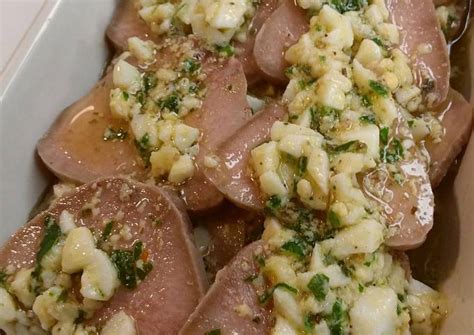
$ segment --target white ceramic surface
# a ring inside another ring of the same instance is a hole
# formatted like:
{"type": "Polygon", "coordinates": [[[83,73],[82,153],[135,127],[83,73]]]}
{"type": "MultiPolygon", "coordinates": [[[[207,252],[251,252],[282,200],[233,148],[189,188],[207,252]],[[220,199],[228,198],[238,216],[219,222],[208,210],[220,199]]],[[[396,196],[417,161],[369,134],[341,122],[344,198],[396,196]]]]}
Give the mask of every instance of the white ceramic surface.
{"type": "Polygon", "coordinates": [[[106,63],[109,53],[105,39],[104,32],[116,5],[116,0],[58,0],[52,2],[46,13],[37,17],[38,22],[33,23],[34,30],[14,54],[16,67],[10,69],[10,76],[2,76],[0,83],[0,245],[26,221],[28,214],[49,182],[50,174],[42,170],[35,152],[36,143],[63,109],[87,92],[99,78],[106,63]]]}
{"type": "Polygon", "coordinates": [[[0,72],[2,72],[28,30],[31,26],[43,6],[46,2],[46,0],[0,0],[0,72]]]}

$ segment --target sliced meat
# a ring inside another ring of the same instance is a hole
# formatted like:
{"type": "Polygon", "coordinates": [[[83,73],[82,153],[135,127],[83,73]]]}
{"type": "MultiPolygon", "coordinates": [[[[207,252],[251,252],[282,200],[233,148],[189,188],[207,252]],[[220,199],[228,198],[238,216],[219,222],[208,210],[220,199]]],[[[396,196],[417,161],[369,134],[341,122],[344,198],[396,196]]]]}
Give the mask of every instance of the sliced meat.
{"type": "Polygon", "coordinates": [[[263,226],[263,217],[259,213],[249,212],[239,208],[225,200],[222,205],[216,210],[208,213],[204,216],[193,219],[193,223],[205,228],[209,235],[209,244],[207,250],[205,250],[205,261],[207,273],[213,277],[217,272],[230,262],[233,257],[247,244],[255,238],[261,230],[263,226]]]}
{"type": "Polygon", "coordinates": [[[133,37],[138,37],[141,39],[151,39],[157,41],[157,36],[153,34],[147,24],[140,17],[138,13],[138,1],[134,0],[120,0],[113,17],[106,31],[106,35],[116,49],[120,51],[128,50],[128,38],[133,37]]]}
{"type": "MultiPolygon", "coordinates": [[[[121,174],[130,175],[139,180],[144,180],[148,173],[135,147],[132,135],[122,141],[103,141],[104,133],[107,128],[128,130],[128,124],[113,118],[109,108],[109,94],[112,87],[112,76],[109,72],[104,79],[99,82],[89,94],[65,110],[38,144],[38,153],[47,166],[60,178],[82,183],[89,182],[99,177],[121,174]]],[[[202,136],[199,143],[200,151],[196,160],[197,168],[194,177],[185,183],[182,194],[189,209],[195,211],[205,210],[216,206],[224,200],[222,194],[206,179],[201,171],[206,153],[224,141],[246,122],[252,115],[246,99],[247,86],[241,65],[237,60],[233,59],[219,66],[211,62],[204,61],[203,68],[210,74],[205,81],[207,93],[201,110],[193,112],[185,119],[186,123],[201,130],[202,136]]],[[[176,60],[176,56],[168,47],[160,50],[155,66],[176,60]]]]}
{"type": "Polygon", "coordinates": [[[392,22],[397,25],[401,32],[401,48],[410,58],[413,64],[416,79],[419,87],[424,87],[426,91],[435,95],[434,105],[440,104],[446,99],[449,88],[450,64],[448,50],[444,35],[439,25],[432,0],[420,0],[416,1],[394,0],[387,3],[391,16],[392,22]],[[423,45],[429,45],[432,51],[428,53],[419,51],[423,49],[423,45]]]}
{"type": "Polygon", "coordinates": [[[210,74],[205,81],[207,92],[201,109],[190,114],[185,118],[184,122],[193,127],[200,129],[202,135],[199,141],[199,152],[196,158],[197,168],[193,178],[183,185],[182,194],[189,210],[200,211],[219,205],[223,199],[222,194],[204,177],[203,170],[205,157],[212,151],[231,136],[251,118],[252,114],[246,99],[247,84],[243,70],[239,61],[232,59],[210,74]]]}
{"type": "Polygon", "coordinates": [[[129,125],[112,117],[109,107],[109,96],[112,85],[112,72],[109,72],[87,95],[66,109],[53,124],[48,132],[39,142],[37,149],[39,155],[48,168],[60,178],[80,183],[89,182],[99,177],[120,174],[134,175],[138,179],[145,177],[146,170],[130,135],[124,141],[104,141],[104,132],[109,128],[127,130],[129,125]]]}
{"type": "Polygon", "coordinates": [[[179,333],[181,335],[201,335],[213,330],[219,329],[221,334],[243,334],[247,335],[258,334],[267,334],[270,330],[272,320],[270,310],[259,304],[257,297],[257,291],[251,282],[246,279],[258,272],[258,266],[255,261],[255,255],[263,253],[263,245],[261,241],[253,243],[246,247],[234,258],[230,264],[220,271],[217,275],[216,280],[198,306],[179,333]],[[248,309],[250,313],[239,313],[239,307],[245,311],[248,309]]]}
{"type": "Polygon", "coordinates": [[[285,75],[285,71],[288,65],[284,57],[285,51],[299,39],[301,35],[307,31],[310,26],[303,9],[297,6],[293,0],[284,0],[265,22],[256,37],[255,43],[254,54],[256,62],[260,69],[268,79],[280,83],[284,83],[289,80],[285,75]]]}
{"type": "Polygon", "coordinates": [[[259,4],[256,12],[248,28],[245,42],[240,42],[236,41],[235,44],[237,57],[242,64],[249,85],[252,85],[262,79],[262,74],[255,60],[254,53],[255,40],[257,34],[266,20],[278,6],[279,0],[262,0],[259,4]]]}
{"type": "Polygon", "coordinates": [[[283,118],[286,112],[285,108],[277,104],[273,104],[268,106],[252,118],[249,122],[236,132],[234,136],[229,139],[215,151],[211,153],[213,157],[217,158],[218,164],[216,167],[204,169],[205,174],[224,195],[237,206],[253,210],[262,210],[264,205],[264,200],[259,187],[258,182],[253,179],[249,163],[250,157],[250,153],[252,149],[270,139],[270,130],[274,122],[283,118]]]}
{"type": "Polygon", "coordinates": [[[388,171],[383,168],[378,169],[364,176],[363,181],[363,189],[366,195],[379,206],[380,206],[389,226],[389,236],[385,242],[390,247],[401,250],[406,250],[415,248],[424,242],[428,233],[431,229],[433,225],[434,205],[434,198],[430,182],[423,161],[415,157],[413,160],[400,162],[398,165],[402,175],[402,183],[397,182],[388,171]]]}
{"type": "Polygon", "coordinates": [[[461,94],[451,89],[447,101],[437,108],[438,114],[445,131],[444,135],[440,143],[435,143],[430,139],[424,144],[430,156],[431,163],[429,173],[430,178],[433,188],[437,187],[447,172],[449,168],[469,140],[472,130],[472,120],[473,108],[464,98],[461,94]]]}
{"type": "MultiPolygon", "coordinates": [[[[130,249],[135,241],[141,240],[154,267],[136,289],[127,289],[122,285],[111,299],[100,308],[89,322],[101,324],[119,310],[123,310],[136,321],[138,331],[141,335],[154,334],[176,334],[197,305],[207,286],[202,260],[197,251],[192,240],[190,230],[190,222],[185,212],[172,196],[159,188],[135,182],[125,178],[118,177],[102,179],[78,188],[73,192],[57,201],[45,212],[37,216],[13,236],[0,251],[0,266],[3,268],[9,264],[23,267],[32,265],[42,237],[44,219],[48,215],[58,220],[59,215],[65,210],[74,215],[77,226],[86,226],[99,232],[103,231],[105,223],[114,218],[118,223],[130,226],[132,238],[126,241],[120,239],[117,247],[130,249]],[[82,209],[92,202],[96,203],[95,215],[82,209]]],[[[119,228],[115,227],[112,233],[117,233],[119,228]]]]}

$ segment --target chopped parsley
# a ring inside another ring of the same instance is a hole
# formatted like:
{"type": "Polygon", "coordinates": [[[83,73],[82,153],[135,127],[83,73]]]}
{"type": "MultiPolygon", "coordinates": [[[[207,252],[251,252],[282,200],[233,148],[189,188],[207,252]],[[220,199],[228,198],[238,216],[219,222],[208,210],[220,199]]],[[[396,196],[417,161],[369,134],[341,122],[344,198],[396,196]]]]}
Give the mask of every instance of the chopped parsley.
{"type": "Polygon", "coordinates": [[[297,166],[298,175],[300,176],[304,175],[307,169],[308,159],[306,156],[303,156],[298,159],[297,166]]]}
{"type": "Polygon", "coordinates": [[[113,227],[113,221],[109,221],[106,225],[101,235],[101,236],[100,240],[104,242],[108,240],[111,234],[113,227]]]}
{"type": "Polygon", "coordinates": [[[147,93],[152,89],[155,88],[157,84],[157,80],[156,76],[152,73],[150,72],[148,72],[144,74],[143,78],[143,82],[144,92],[147,93]]]}
{"type": "Polygon", "coordinates": [[[200,63],[196,60],[192,58],[187,58],[183,61],[182,65],[183,71],[190,74],[193,74],[200,69],[200,63]]]}
{"type": "Polygon", "coordinates": [[[235,48],[231,45],[228,43],[224,43],[226,44],[216,45],[215,44],[215,49],[221,57],[230,57],[234,55],[235,53],[235,48]]]}
{"type": "Polygon", "coordinates": [[[181,100],[177,95],[173,94],[171,94],[165,98],[158,101],[158,106],[163,110],[165,109],[171,112],[177,113],[179,111],[179,107],[181,100]]]}
{"type": "Polygon", "coordinates": [[[375,114],[366,114],[361,116],[360,115],[359,119],[362,123],[371,124],[376,124],[375,114]]]}
{"type": "Polygon", "coordinates": [[[319,301],[324,301],[329,290],[329,277],[321,273],[319,273],[312,277],[312,278],[308,284],[307,286],[309,290],[313,293],[314,297],[319,301]]]}
{"type": "Polygon", "coordinates": [[[350,11],[357,11],[367,4],[367,0],[330,0],[330,5],[338,11],[338,12],[343,13],[350,11]]]}
{"type": "Polygon", "coordinates": [[[340,221],[336,213],[332,210],[330,210],[327,217],[328,221],[331,226],[331,227],[335,228],[339,228],[341,225],[340,221]]]}
{"type": "Polygon", "coordinates": [[[221,335],[221,330],[219,329],[214,329],[212,330],[207,332],[203,335],[221,335]]]}
{"type": "Polygon", "coordinates": [[[144,91],[142,90],[140,90],[136,92],[135,96],[137,100],[141,105],[143,107],[145,105],[145,101],[146,95],[144,91]]]}
{"type": "Polygon", "coordinates": [[[305,332],[310,333],[311,333],[316,323],[314,319],[314,315],[310,314],[306,314],[304,317],[303,321],[304,327],[305,332]]]}
{"type": "Polygon", "coordinates": [[[385,48],[385,46],[380,38],[376,37],[372,38],[372,41],[378,45],[379,47],[384,48],[385,48]]]}
{"type": "Polygon", "coordinates": [[[362,95],[361,98],[361,102],[362,106],[367,108],[371,106],[372,106],[372,102],[369,96],[367,95],[362,95]]]}
{"type": "Polygon", "coordinates": [[[41,262],[44,257],[52,248],[58,241],[62,233],[60,228],[55,219],[51,216],[47,215],[44,220],[45,229],[45,233],[43,238],[40,244],[39,250],[36,256],[36,265],[35,269],[31,275],[35,278],[39,278],[41,270],[41,262]]]}
{"type": "Polygon", "coordinates": [[[314,106],[310,108],[311,119],[311,123],[310,127],[319,131],[320,131],[321,126],[321,122],[323,118],[328,119],[334,123],[339,120],[341,114],[341,110],[325,106],[319,107],[314,107],[314,106]]]}
{"type": "Polygon", "coordinates": [[[103,136],[103,140],[106,141],[114,141],[119,140],[117,141],[122,141],[127,138],[128,134],[127,131],[126,131],[121,128],[120,128],[116,130],[114,128],[110,127],[108,127],[105,131],[103,136]]]}
{"type": "Polygon", "coordinates": [[[137,261],[140,257],[143,251],[143,244],[140,240],[134,244],[134,245],[132,250],[113,250],[110,257],[116,268],[118,273],[118,277],[122,284],[127,288],[132,289],[136,287],[139,279],[143,280],[153,267],[150,262],[144,262],[140,268],[137,264],[137,261]]]}
{"type": "Polygon", "coordinates": [[[138,150],[141,157],[145,163],[146,167],[147,166],[149,165],[150,151],[149,153],[150,145],[149,140],[150,140],[148,132],[147,134],[146,132],[140,140],[135,140],[135,144],[138,150]]]}
{"type": "Polygon", "coordinates": [[[275,285],[275,286],[268,290],[259,297],[259,302],[262,304],[266,303],[272,296],[274,292],[277,288],[281,288],[286,290],[294,294],[297,294],[298,292],[299,291],[295,288],[285,283],[279,283],[275,285]]]}
{"type": "Polygon", "coordinates": [[[395,138],[390,142],[391,143],[380,150],[380,158],[382,162],[391,164],[400,161],[404,156],[404,149],[402,144],[400,140],[396,138],[395,138]]]}
{"type": "Polygon", "coordinates": [[[341,299],[337,299],[333,305],[331,313],[327,315],[325,319],[327,323],[331,333],[331,335],[341,335],[346,333],[345,330],[347,326],[348,322],[348,316],[347,309],[341,299]]]}
{"type": "Polygon", "coordinates": [[[125,91],[122,91],[122,96],[125,101],[128,101],[129,97],[129,93],[125,91]]]}
{"type": "Polygon", "coordinates": [[[388,143],[389,128],[387,127],[383,127],[380,131],[379,135],[380,141],[383,145],[387,145],[388,143]]]}
{"type": "Polygon", "coordinates": [[[297,258],[302,259],[306,254],[306,248],[307,250],[306,244],[303,240],[298,238],[294,238],[293,240],[288,241],[281,246],[281,249],[290,253],[297,257],[297,258]]]}
{"type": "Polygon", "coordinates": [[[389,92],[389,90],[386,86],[381,83],[377,81],[371,80],[369,80],[369,86],[373,92],[379,96],[383,97],[387,97],[389,92]]]}
{"type": "Polygon", "coordinates": [[[267,201],[265,205],[265,211],[270,214],[275,214],[277,210],[281,208],[282,206],[282,200],[279,196],[275,195],[272,195],[267,201]]]}
{"type": "Polygon", "coordinates": [[[337,154],[347,152],[361,153],[366,152],[367,148],[366,144],[358,140],[353,140],[337,146],[328,149],[333,154],[337,154]]]}
{"type": "Polygon", "coordinates": [[[312,79],[306,80],[303,79],[298,81],[298,85],[301,90],[304,90],[310,87],[316,80],[313,77],[312,79]]]}

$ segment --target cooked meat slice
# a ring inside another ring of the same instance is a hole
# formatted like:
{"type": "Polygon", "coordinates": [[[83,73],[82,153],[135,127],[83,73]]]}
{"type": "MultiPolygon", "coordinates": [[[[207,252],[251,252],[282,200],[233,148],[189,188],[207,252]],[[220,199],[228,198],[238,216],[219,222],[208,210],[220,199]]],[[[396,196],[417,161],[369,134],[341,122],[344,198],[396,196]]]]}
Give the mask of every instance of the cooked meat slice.
{"type": "Polygon", "coordinates": [[[412,60],[416,79],[418,86],[424,87],[427,93],[434,93],[434,105],[442,103],[446,98],[449,90],[450,64],[447,45],[442,31],[438,22],[435,9],[432,0],[421,0],[415,1],[395,0],[387,3],[392,21],[401,31],[401,48],[409,57],[412,60]],[[428,47],[432,51],[424,52],[428,47]]]}
{"type": "Polygon", "coordinates": [[[207,287],[202,259],[195,248],[190,230],[190,222],[183,208],[171,194],[157,187],[147,185],[119,177],[102,179],[80,187],[73,192],[55,202],[48,210],[37,216],[15,234],[11,238],[0,250],[0,267],[4,268],[9,264],[20,267],[31,266],[34,262],[44,230],[43,223],[47,215],[57,220],[64,210],[73,215],[77,226],[85,226],[101,234],[107,222],[114,220],[118,226],[113,226],[112,235],[120,231],[118,224],[130,227],[131,239],[120,239],[114,249],[131,249],[135,241],[141,241],[154,268],[134,290],[121,286],[109,301],[105,303],[88,322],[101,324],[119,310],[123,310],[136,321],[138,332],[143,335],[150,334],[176,334],[198,303],[207,287]],[[85,208],[93,209],[85,212],[85,208]],[[95,207],[89,208],[94,203],[95,207]]]}
{"type": "Polygon", "coordinates": [[[362,184],[365,194],[382,209],[382,215],[386,218],[389,229],[389,236],[386,241],[387,245],[400,250],[414,249],[424,242],[428,233],[431,229],[433,225],[434,203],[434,197],[424,162],[417,155],[412,159],[403,161],[398,163],[401,178],[397,180],[388,170],[383,167],[377,169],[364,176],[362,184]]]}
{"type": "Polygon", "coordinates": [[[268,79],[280,83],[284,83],[289,80],[285,75],[285,71],[288,65],[284,57],[285,51],[298,40],[300,36],[308,30],[309,24],[304,10],[296,5],[294,1],[290,0],[284,0],[281,4],[270,16],[264,23],[256,37],[255,43],[254,54],[256,62],[260,69],[268,79]]]}
{"type": "Polygon", "coordinates": [[[104,141],[104,133],[109,127],[117,131],[127,131],[128,125],[123,121],[113,118],[109,108],[109,96],[112,85],[112,72],[109,72],[87,95],[66,109],[61,114],[38,144],[37,150],[39,155],[48,168],[61,179],[69,180],[79,183],[85,183],[100,177],[118,174],[134,175],[137,179],[141,179],[147,172],[130,135],[122,141],[104,141]]]}
{"type": "MultiPolygon", "coordinates": [[[[89,94],[65,110],[38,144],[38,153],[47,166],[60,178],[82,183],[91,181],[99,177],[120,174],[130,175],[139,180],[144,180],[147,176],[148,172],[143,163],[134,144],[133,136],[127,136],[126,140],[104,141],[104,133],[109,127],[115,130],[127,131],[129,126],[125,122],[114,119],[111,114],[109,106],[109,94],[112,87],[112,76],[109,72],[89,94]]],[[[184,184],[182,195],[189,209],[195,211],[213,208],[223,201],[223,195],[203,176],[202,169],[206,153],[227,139],[251,117],[251,112],[246,99],[247,87],[244,73],[238,60],[232,59],[218,66],[212,62],[203,61],[203,70],[209,74],[205,82],[207,92],[201,109],[193,112],[187,116],[184,122],[199,129],[202,135],[199,141],[200,152],[196,159],[197,166],[194,177],[184,184]]],[[[165,63],[169,59],[176,61],[169,49],[162,49],[158,56],[159,60],[154,66],[165,63]]]]}
{"type": "Polygon", "coordinates": [[[222,194],[210,183],[205,178],[203,172],[206,156],[231,136],[251,118],[252,114],[246,98],[247,84],[240,62],[232,58],[223,66],[211,73],[205,81],[207,92],[201,109],[190,114],[185,119],[185,123],[201,130],[202,135],[199,141],[199,152],[196,158],[197,168],[193,178],[183,185],[182,194],[189,210],[198,211],[217,206],[223,199],[222,194]]]}
{"type": "Polygon", "coordinates": [[[254,53],[255,39],[262,26],[266,20],[274,11],[278,6],[279,0],[264,0],[259,3],[256,12],[248,28],[247,33],[246,40],[243,42],[236,41],[235,43],[236,53],[237,57],[242,64],[249,86],[261,80],[263,75],[258,66],[255,60],[254,53]]]}
{"type": "Polygon", "coordinates": [[[259,213],[250,212],[239,208],[225,200],[222,205],[216,210],[208,212],[203,216],[192,218],[193,223],[205,229],[208,233],[208,245],[204,252],[204,258],[207,272],[211,277],[215,276],[216,272],[228,264],[231,260],[245,245],[254,240],[263,227],[263,216],[259,213]]]}
{"type": "Polygon", "coordinates": [[[468,141],[472,132],[472,120],[473,108],[464,98],[461,94],[451,89],[449,93],[447,101],[437,108],[438,113],[441,123],[444,128],[444,134],[439,143],[435,143],[429,139],[425,144],[427,150],[430,156],[430,166],[429,175],[433,188],[437,187],[447,172],[454,161],[468,141]]]}
{"type": "Polygon", "coordinates": [[[113,45],[118,51],[124,51],[128,49],[128,38],[133,37],[138,37],[143,40],[148,39],[156,40],[157,36],[151,32],[150,28],[147,25],[140,17],[138,13],[138,1],[134,0],[120,0],[113,17],[106,31],[106,35],[113,45]]]}
{"type": "Polygon", "coordinates": [[[259,241],[253,243],[241,250],[237,256],[225,268],[218,272],[215,282],[195,310],[179,333],[181,335],[201,335],[213,330],[219,329],[222,334],[235,334],[257,335],[269,333],[272,321],[270,310],[258,302],[257,292],[253,284],[248,279],[257,273],[258,265],[255,260],[255,256],[263,253],[263,243],[259,241]]]}
{"type": "Polygon", "coordinates": [[[252,174],[249,163],[251,150],[257,146],[269,140],[271,127],[275,121],[282,119],[286,112],[285,108],[276,104],[273,104],[268,106],[256,115],[229,139],[213,152],[209,153],[211,158],[217,162],[217,166],[213,167],[209,167],[205,169],[205,174],[224,195],[231,201],[238,206],[253,210],[262,210],[264,203],[258,183],[252,178],[252,174]]]}

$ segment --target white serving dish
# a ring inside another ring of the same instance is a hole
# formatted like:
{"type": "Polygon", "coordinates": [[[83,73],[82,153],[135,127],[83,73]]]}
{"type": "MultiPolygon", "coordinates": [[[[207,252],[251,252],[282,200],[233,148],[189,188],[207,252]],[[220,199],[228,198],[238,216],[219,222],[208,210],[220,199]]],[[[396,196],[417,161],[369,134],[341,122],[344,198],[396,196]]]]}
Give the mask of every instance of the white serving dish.
{"type": "MultiPolygon", "coordinates": [[[[4,243],[11,234],[26,222],[29,212],[51,180],[51,176],[40,163],[35,152],[36,143],[63,109],[87,92],[100,77],[109,55],[104,33],[116,5],[117,0],[48,0],[14,56],[14,61],[0,79],[0,244],[4,243]]],[[[466,335],[474,333],[474,293],[473,285],[474,271],[474,214],[472,210],[474,202],[474,139],[472,137],[451,188],[448,184],[449,195],[442,207],[453,213],[451,219],[436,224],[443,225],[440,244],[442,249],[441,266],[448,274],[442,283],[442,289],[448,296],[451,308],[450,314],[443,328],[443,334],[466,335]]],[[[463,70],[474,78],[474,29],[471,29],[471,45],[467,56],[470,61],[470,68],[463,70]]],[[[471,79],[470,93],[464,92],[474,104],[474,86],[471,79]]]]}
{"type": "Polygon", "coordinates": [[[12,233],[25,223],[30,211],[50,181],[50,176],[41,165],[35,152],[36,143],[63,109],[87,92],[100,77],[109,56],[109,51],[104,32],[117,4],[117,0],[48,0],[44,6],[14,55],[13,61],[2,75],[0,82],[0,242],[2,245],[12,233]]]}

